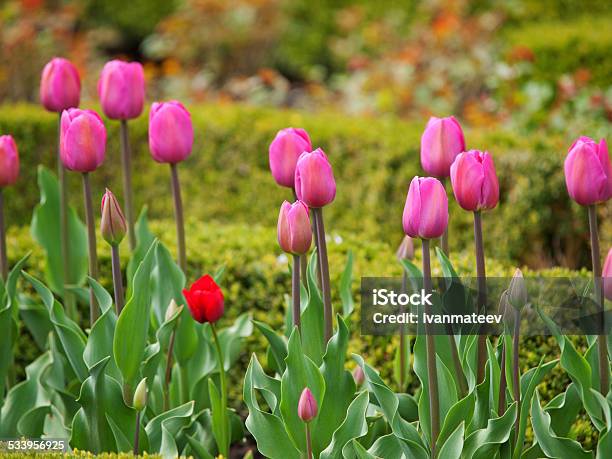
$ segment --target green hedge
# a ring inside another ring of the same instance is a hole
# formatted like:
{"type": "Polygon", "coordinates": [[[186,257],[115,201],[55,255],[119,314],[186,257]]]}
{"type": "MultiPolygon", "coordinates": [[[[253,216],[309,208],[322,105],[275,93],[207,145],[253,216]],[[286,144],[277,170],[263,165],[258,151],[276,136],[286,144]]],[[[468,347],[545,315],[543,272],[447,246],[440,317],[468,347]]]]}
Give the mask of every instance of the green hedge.
{"type": "MultiPolygon", "coordinates": [[[[322,146],[329,155],[336,175],[338,190],[336,201],[324,210],[329,227],[353,231],[370,240],[377,240],[393,246],[401,239],[401,215],[409,182],[414,175],[422,173],[418,156],[421,132],[426,121],[404,122],[394,118],[368,119],[326,113],[311,115],[295,112],[236,105],[218,106],[206,105],[191,107],[196,130],[195,152],[180,168],[187,215],[198,221],[275,225],[279,204],[291,194],[276,185],[269,174],[267,148],[276,131],[284,126],[302,126],[310,132],[314,144],[322,146]]],[[[487,149],[494,155],[501,182],[501,202],[498,208],[484,216],[485,241],[492,257],[535,266],[588,266],[588,242],[585,212],[568,200],[561,167],[568,147],[578,132],[552,136],[536,133],[511,132],[499,129],[466,129],[467,147],[487,149]]],[[[23,174],[18,185],[7,190],[7,217],[10,223],[27,224],[37,200],[36,164],[55,165],[56,117],[35,106],[0,106],[0,133],[13,133],[20,148],[23,174]]],[[[134,153],[134,179],[137,208],[147,203],[154,218],[167,218],[172,215],[168,167],[154,162],[148,154],[146,115],[130,123],[134,153]]],[[[102,168],[93,175],[94,196],[100,198],[106,185],[121,195],[117,123],[109,121],[108,157],[102,168]]],[[[451,200],[450,244],[458,249],[472,248],[471,215],[463,211],[451,200]]],[[[72,203],[82,212],[80,180],[77,174],[69,173],[69,186],[72,203]]],[[[612,245],[612,225],[607,218],[601,231],[604,247],[612,245]]],[[[609,124],[583,134],[611,137],[609,124]]],[[[612,208],[601,205],[601,217],[609,216],[612,208]]]]}

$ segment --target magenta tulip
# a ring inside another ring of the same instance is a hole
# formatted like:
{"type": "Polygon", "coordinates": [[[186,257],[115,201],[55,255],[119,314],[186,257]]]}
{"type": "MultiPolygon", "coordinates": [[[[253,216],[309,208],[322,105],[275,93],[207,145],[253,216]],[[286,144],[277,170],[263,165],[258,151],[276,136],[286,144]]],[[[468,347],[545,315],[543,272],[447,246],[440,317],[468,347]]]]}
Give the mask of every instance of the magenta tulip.
{"type": "Polygon", "coordinates": [[[295,175],[295,189],[298,199],[304,202],[308,207],[315,208],[320,208],[330,203],[334,200],[336,192],[336,186],[331,164],[322,149],[319,148],[309,153],[303,153],[299,158],[296,166],[295,175]]]}
{"type": "Polygon", "coordinates": [[[11,185],[16,182],[19,174],[19,156],[17,146],[11,135],[4,135],[0,137],[0,188],[1,188],[11,185]]]}
{"type": "Polygon", "coordinates": [[[276,182],[281,186],[292,188],[294,187],[296,165],[301,153],[313,151],[310,139],[306,131],[299,128],[287,128],[279,131],[269,147],[269,163],[272,174],[276,182]]]}
{"type": "Polygon", "coordinates": [[[426,173],[441,178],[450,176],[450,168],[457,155],[465,150],[465,142],[463,132],[461,127],[456,118],[452,117],[441,118],[431,117],[421,138],[421,164],[426,173]]]}
{"type": "Polygon", "coordinates": [[[306,422],[310,422],[317,414],[318,410],[317,403],[312,393],[309,388],[305,388],[302,392],[298,404],[298,415],[302,421],[306,422]]]}
{"type": "Polygon", "coordinates": [[[610,301],[612,301],[612,247],[608,253],[605,261],[604,266],[602,273],[603,280],[604,284],[604,296],[610,301]]]}
{"type": "Polygon", "coordinates": [[[113,60],[106,63],[101,73],[97,88],[103,111],[108,118],[119,120],[124,120],[136,118],[142,113],[144,103],[145,91],[145,85],[143,68],[141,64],[137,62],[126,62],[118,60],[113,60]]]}
{"type": "Polygon", "coordinates": [[[587,206],[607,201],[612,197],[612,168],[606,142],[603,138],[598,144],[589,137],[582,136],[572,144],[564,165],[566,184],[570,197],[580,205],[587,206]]]}
{"type": "Polygon", "coordinates": [[[311,226],[308,209],[304,203],[299,200],[292,204],[285,200],[281,207],[278,220],[277,232],[279,244],[282,250],[288,253],[299,255],[307,253],[310,248],[312,240],[312,235],[311,226]]]}
{"type": "Polygon", "coordinates": [[[190,114],[180,102],[176,101],[168,101],[170,102],[153,103],[151,107],[149,118],[149,145],[152,157],[156,162],[175,164],[184,160],[191,154],[194,137],[194,132],[190,114]]]}
{"type": "Polygon", "coordinates": [[[455,197],[461,207],[466,210],[473,211],[489,210],[495,208],[499,200],[499,185],[494,163],[489,153],[476,150],[471,150],[460,154],[456,158],[451,167],[451,183],[455,197]]]}
{"type": "Polygon", "coordinates": [[[414,238],[430,239],[440,237],[447,228],[449,215],[448,212],[448,199],[444,188],[440,181],[434,178],[428,177],[424,178],[418,177],[414,177],[410,184],[408,193],[403,213],[403,226],[405,234],[414,238]]]}
{"type": "Polygon", "coordinates": [[[40,100],[43,105],[48,111],[57,112],[61,112],[66,109],[78,107],[80,100],[81,81],[77,69],[71,62],[63,58],[53,58],[43,69],[40,86],[40,100]]]}
{"type": "Polygon", "coordinates": [[[106,130],[102,120],[98,114],[91,110],[73,109],[64,110],[61,119],[60,146],[60,154],[62,162],[67,169],[84,173],[96,170],[103,162],[105,158],[106,136],[106,130]]]}

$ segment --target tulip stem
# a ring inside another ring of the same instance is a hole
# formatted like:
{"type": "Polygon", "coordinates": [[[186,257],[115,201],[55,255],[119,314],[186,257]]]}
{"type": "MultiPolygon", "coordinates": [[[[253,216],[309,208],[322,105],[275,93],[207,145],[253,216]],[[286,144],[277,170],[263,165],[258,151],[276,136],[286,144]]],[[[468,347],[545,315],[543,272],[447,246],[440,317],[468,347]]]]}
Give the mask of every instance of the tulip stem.
{"type": "Polygon", "coordinates": [[[292,306],[293,324],[301,331],[301,311],[300,288],[300,264],[301,256],[293,254],[293,259],[292,282],[292,306]]]}
{"type": "MultiPolygon", "coordinates": [[[[477,301],[478,312],[481,313],[486,306],[487,296],[486,270],[485,265],[484,249],[482,229],[482,221],[480,211],[474,211],[474,231],[476,262],[476,267],[478,282],[478,303],[477,301]]],[[[482,334],[482,328],[478,337],[477,356],[477,383],[481,383],[484,379],[486,360],[486,335],[482,334]]]]}
{"type": "Polygon", "coordinates": [[[316,235],[317,253],[321,275],[321,287],[323,295],[324,309],[324,321],[325,325],[324,344],[326,345],[333,333],[333,311],[331,301],[330,280],[324,224],[323,213],[322,208],[312,208],[313,213],[316,223],[316,235]]]}
{"type": "Polygon", "coordinates": [[[176,222],[177,241],[178,253],[178,264],[182,271],[186,274],[187,267],[186,264],[186,255],[185,238],[184,223],[183,208],[180,184],[178,173],[177,164],[171,162],[170,166],[171,172],[171,180],[174,203],[175,216],[176,222]]]}
{"type": "MultiPolygon", "coordinates": [[[[404,324],[400,324],[400,364],[399,391],[400,393],[404,392],[405,388],[406,362],[406,354],[405,350],[406,342],[405,329],[404,324]]],[[[405,269],[403,269],[402,286],[402,292],[408,294],[408,275],[405,269]]],[[[400,304],[400,310],[403,315],[404,310],[404,306],[400,304]]]]}
{"type": "MultiPolygon", "coordinates": [[[[592,205],[588,207],[591,247],[592,263],[596,302],[600,309],[600,323],[603,330],[605,330],[604,324],[605,318],[603,296],[602,272],[600,256],[600,249],[596,206],[592,205]]],[[[609,386],[610,366],[608,357],[607,346],[607,337],[603,331],[598,338],[599,369],[600,383],[600,391],[604,396],[608,394],[609,386]]]]}
{"type": "Polygon", "coordinates": [[[116,244],[112,244],[111,247],[112,269],[115,303],[116,308],[117,316],[119,316],[124,306],[124,294],[122,276],[120,263],[119,250],[119,246],[116,244]]]}
{"type": "MultiPolygon", "coordinates": [[[[436,458],[436,442],[440,431],[439,408],[439,400],[437,370],[435,343],[435,337],[430,323],[426,323],[426,348],[428,381],[429,403],[431,423],[431,457],[436,458]]],[[[428,239],[422,239],[423,279],[423,284],[425,292],[432,292],[432,287],[430,253],[430,245],[428,239]]],[[[431,305],[425,304],[425,314],[432,315],[431,305]]]]}
{"type": "Polygon", "coordinates": [[[71,317],[76,320],[76,312],[75,299],[69,291],[67,287],[70,282],[70,263],[69,232],[68,217],[67,188],[65,174],[65,169],[62,162],[60,153],[61,133],[61,113],[59,113],[58,120],[57,141],[58,139],[57,152],[57,162],[59,186],[60,224],[60,247],[62,259],[63,278],[62,295],[65,307],[71,317]]]}
{"type": "MultiPolygon", "coordinates": [[[[441,237],[440,241],[441,249],[447,257],[448,255],[449,257],[449,252],[448,231],[448,225],[447,225],[441,237]]],[[[440,180],[444,189],[446,194],[446,180],[445,178],[441,178],[440,180]]]]}
{"type": "Polygon", "coordinates": [[[312,448],[311,433],[309,423],[305,423],[306,439],[307,455],[307,459],[312,459],[313,457],[312,452],[312,448]]]}
{"type": "MultiPolygon", "coordinates": [[[[96,242],[95,224],[92,201],[91,187],[89,177],[89,173],[82,173],[83,193],[86,215],[86,221],[88,233],[89,265],[89,276],[94,279],[98,279],[98,268],[96,242]]],[[[92,286],[90,286],[90,324],[92,327],[98,317],[98,309],[92,286]]]]}
{"type": "Polygon", "coordinates": [[[127,221],[129,242],[130,250],[133,251],[136,246],[136,240],[134,224],[133,201],[132,180],[131,151],[129,141],[129,133],[127,120],[121,120],[120,126],[121,148],[121,156],[123,171],[124,205],[125,203],[125,216],[127,221]]]}
{"type": "Polygon", "coordinates": [[[134,440],[134,446],[133,453],[135,457],[139,454],[139,441],[140,427],[141,413],[139,410],[136,415],[136,422],[134,440]]]}
{"type": "Polygon", "coordinates": [[[6,281],[8,276],[8,262],[7,255],[6,238],[4,218],[4,203],[3,190],[4,189],[0,188],[0,274],[2,277],[3,281],[6,281]]]}
{"type": "Polygon", "coordinates": [[[499,402],[498,403],[498,416],[502,416],[506,410],[506,388],[507,390],[506,371],[505,367],[506,365],[506,357],[505,334],[500,335],[501,347],[501,354],[500,377],[499,402]]]}
{"type": "Polygon", "coordinates": [[[519,432],[520,413],[521,409],[520,394],[520,384],[519,361],[519,344],[520,322],[520,310],[515,308],[513,343],[513,382],[514,398],[517,405],[517,414],[515,424],[515,428],[516,432],[519,432]]]}
{"type": "Polygon", "coordinates": [[[221,406],[222,411],[221,416],[223,428],[223,439],[216,439],[218,448],[220,453],[225,458],[229,457],[228,450],[229,452],[229,422],[227,416],[227,392],[226,377],[224,365],[224,357],[214,323],[210,323],[217,353],[219,374],[220,374],[221,406]]]}
{"type": "Polygon", "coordinates": [[[172,373],[173,360],[172,358],[176,335],[176,324],[172,332],[169,343],[165,375],[164,398],[164,411],[168,410],[170,405],[169,400],[170,389],[170,385],[172,373]]]}

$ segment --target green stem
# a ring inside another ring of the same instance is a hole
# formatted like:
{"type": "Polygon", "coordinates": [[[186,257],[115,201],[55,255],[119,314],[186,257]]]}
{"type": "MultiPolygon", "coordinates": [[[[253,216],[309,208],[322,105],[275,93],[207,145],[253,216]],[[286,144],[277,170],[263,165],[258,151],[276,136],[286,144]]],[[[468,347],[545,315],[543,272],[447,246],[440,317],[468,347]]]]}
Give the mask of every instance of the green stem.
{"type": "Polygon", "coordinates": [[[124,204],[125,215],[128,226],[128,234],[130,250],[133,251],[136,246],[136,239],[134,227],[133,197],[132,184],[131,150],[130,148],[128,126],[127,120],[121,120],[120,128],[121,146],[121,156],[123,172],[124,204]]]}
{"type": "MultiPolygon", "coordinates": [[[[602,272],[600,256],[600,249],[596,206],[592,205],[588,207],[591,249],[593,274],[596,298],[597,304],[600,310],[600,323],[604,330],[605,317],[604,308],[603,284],[601,280],[602,272]]],[[[610,378],[610,366],[607,349],[607,336],[602,332],[598,338],[598,352],[600,384],[600,392],[606,397],[610,386],[609,376],[610,378]]]]}
{"type": "Polygon", "coordinates": [[[300,255],[293,255],[292,285],[292,306],[293,324],[301,331],[301,320],[300,287],[300,255]]]}
{"type": "Polygon", "coordinates": [[[4,205],[3,190],[4,189],[0,188],[0,274],[2,277],[3,281],[6,281],[8,276],[8,261],[7,257],[6,236],[5,232],[4,211],[4,205]]]}
{"type": "Polygon", "coordinates": [[[138,411],[136,417],[136,421],[134,441],[134,446],[133,453],[136,457],[139,453],[139,445],[140,425],[141,413],[142,412],[138,411]]]}
{"type": "MultiPolygon", "coordinates": [[[[474,214],[474,232],[476,259],[476,263],[478,283],[478,312],[482,313],[486,305],[487,297],[486,274],[483,239],[481,212],[477,210],[474,214]]],[[[487,355],[486,342],[486,335],[480,333],[478,337],[477,356],[477,383],[481,383],[484,379],[484,375],[487,355]]]]}
{"type": "MultiPolygon", "coordinates": [[[[404,324],[400,324],[400,365],[399,392],[401,393],[405,391],[406,361],[406,348],[405,350],[406,343],[405,328],[404,324]]],[[[408,293],[408,275],[404,268],[403,272],[402,283],[402,293],[408,293]]],[[[400,313],[403,314],[404,310],[404,306],[400,304],[400,313]]]]}
{"type": "MultiPolygon", "coordinates": [[[[88,234],[89,264],[89,276],[94,279],[98,279],[98,268],[96,242],[95,221],[93,210],[91,187],[88,173],[82,173],[83,188],[83,192],[86,214],[86,222],[88,234]]],[[[90,326],[93,326],[99,315],[97,303],[94,295],[93,288],[90,287],[90,326]]]]}
{"type": "MultiPolygon", "coordinates": [[[[429,402],[431,421],[431,448],[432,458],[436,458],[436,443],[440,430],[440,422],[438,382],[435,343],[435,337],[430,323],[426,323],[426,349],[428,380],[429,402]]],[[[423,277],[423,284],[426,293],[432,291],[432,287],[429,240],[422,239],[423,277]]],[[[428,316],[432,314],[431,305],[425,304],[425,312],[428,316]]]]}
{"type": "Polygon", "coordinates": [[[515,431],[519,432],[520,414],[521,409],[520,394],[520,380],[519,357],[519,344],[520,322],[520,310],[516,309],[515,310],[513,341],[513,382],[514,398],[517,403],[517,415],[515,423],[515,431]]]}
{"type": "Polygon", "coordinates": [[[186,274],[186,253],[185,238],[184,223],[183,208],[180,184],[178,173],[177,164],[170,164],[171,172],[171,181],[174,204],[176,224],[178,256],[178,264],[182,271],[186,274]]]}
{"type": "Polygon", "coordinates": [[[61,127],[61,113],[59,113],[58,120],[57,139],[58,143],[57,148],[57,164],[59,185],[60,211],[60,216],[59,220],[60,226],[60,248],[62,259],[62,269],[63,275],[62,296],[65,307],[71,317],[76,320],[76,311],[75,298],[69,291],[67,287],[71,282],[70,267],[69,226],[68,221],[68,200],[66,178],[65,170],[61,158],[60,149],[61,127]]]}
{"type": "Polygon", "coordinates": [[[111,247],[112,269],[113,282],[115,302],[117,316],[119,316],[124,306],[124,294],[122,276],[121,270],[119,253],[119,249],[118,245],[113,244],[111,247]]]}
{"type": "Polygon", "coordinates": [[[310,428],[309,423],[305,424],[306,437],[307,455],[307,459],[311,459],[313,458],[312,451],[312,444],[310,428]]]}
{"type": "Polygon", "coordinates": [[[222,417],[224,433],[224,441],[222,442],[218,440],[218,442],[223,444],[218,444],[219,449],[224,458],[229,458],[229,422],[227,416],[227,391],[226,376],[224,366],[224,358],[219,339],[216,331],[215,324],[210,323],[217,353],[219,374],[220,374],[221,398],[222,417]]]}
{"type": "Polygon", "coordinates": [[[311,208],[316,221],[317,237],[316,236],[317,248],[317,252],[321,275],[321,287],[323,295],[324,311],[324,343],[326,346],[333,333],[333,311],[331,301],[330,279],[325,234],[323,214],[322,208],[311,208]]]}
{"type": "MultiPolygon", "coordinates": [[[[448,224],[444,232],[441,237],[440,241],[441,249],[445,254],[445,255],[449,256],[449,252],[448,231],[448,224]]],[[[446,192],[446,178],[442,177],[440,180],[446,192]]]]}

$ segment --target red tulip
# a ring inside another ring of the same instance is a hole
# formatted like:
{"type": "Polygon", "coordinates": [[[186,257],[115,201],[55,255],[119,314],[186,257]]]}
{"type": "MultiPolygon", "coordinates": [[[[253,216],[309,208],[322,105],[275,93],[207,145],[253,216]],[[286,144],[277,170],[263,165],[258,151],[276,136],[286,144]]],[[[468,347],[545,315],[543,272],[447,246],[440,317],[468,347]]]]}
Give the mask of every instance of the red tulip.
{"type": "Polygon", "coordinates": [[[224,296],[222,291],[210,275],[205,275],[192,284],[189,290],[183,288],[183,293],[190,311],[193,317],[197,322],[202,323],[208,322],[214,323],[220,319],[224,312],[224,296]]]}

